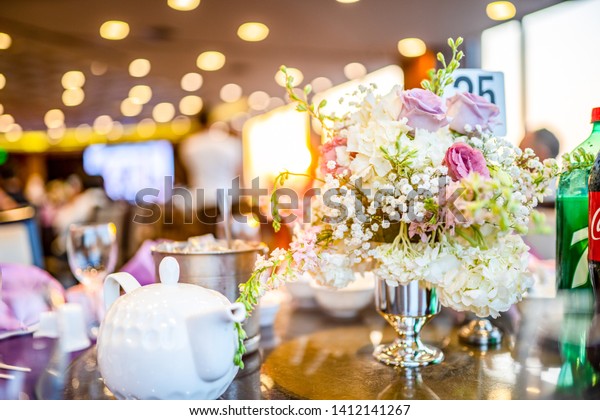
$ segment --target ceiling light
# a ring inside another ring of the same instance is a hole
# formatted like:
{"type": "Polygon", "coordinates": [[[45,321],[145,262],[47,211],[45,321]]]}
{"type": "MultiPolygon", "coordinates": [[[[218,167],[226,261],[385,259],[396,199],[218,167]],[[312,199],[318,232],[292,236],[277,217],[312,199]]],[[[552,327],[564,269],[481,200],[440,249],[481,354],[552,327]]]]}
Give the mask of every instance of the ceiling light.
{"type": "Polygon", "coordinates": [[[80,105],[83,101],[85,97],[84,91],[80,88],[76,88],[72,89],[67,89],[63,92],[62,97],[62,102],[67,106],[75,106],[80,105]]]}
{"type": "Polygon", "coordinates": [[[516,8],[512,2],[508,1],[496,1],[488,4],[486,8],[486,13],[489,18],[497,21],[506,20],[510,19],[514,17],[516,13],[516,8]]]}
{"type": "Polygon", "coordinates": [[[54,144],[58,143],[58,139],[59,140],[64,136],[66,129],[67,128],[63,125],[56,127],[48,128],[47,132],[47,136],[52,140],[55,140],[50,143],[54,144]]]}
{"type": "Polygon", "coordinates": [[[76,128],[75,132],[75,136],[76,140],[82,143],[86,142],[87,141],[91,138],[93,131],[91,126],[87,124],[81,124],[76,128]]]}
{"type": "Polygon", "coordinates": [[[101,115],[94,120],[93,127],[96,132],[101,135],[107,135],[111,130],[113,125],[113,121],[111,117],[107,115],[101,115]]]}
{"type": "Polygon", "coordinates": [[[137,128],[138,133],[143,137],[150,137],[155,133],[156,129],[156,125],[155,121],[149,118],[146,118],[139,122],[137,128]]]}
{"type": "Polygon", "coordinates": [[[338,1],[340,3],[346,4],[355,3],[359,1],[360,0],[335,0],[338,1]]]}
{"type": "Polygon", "coordinates": [[[175,135],[183,135],[189,132],[191,128],[191,122],[190,118],[186,116],[180,115],[173,119],[171,123],[171,129],[175,135]]]}
{"type": "Polygon", "coordinates": [[[238,84],[230,83],[223,86],[220,91],[220,98],[225,102],[232,103],[237,101],[241,98],[242,94],[242,89],[238,84]]]}
{"type": "Polygon", "coordinates": [[[167,3],[170,7],[176,10],[183,11],[189,11],[194,9],[197,8],[200,3],[200,0],[168,0],[167,3]]]}
{"type": "Polygon", "coordinates": [[[122,115],[129,117],[137,116],[141,113],[142,109],[142,104],[134,102],[134,101],[130,96],[121,102],[120,108],[122,115]]]}
{"type": "Polygon", "coordinates": [[[18,124],[12,123],[8,128],[5,134],[5,138],[10,142],[14,142],[19,140],[22,136],[23,132],[22,127],[18,124]]]}
{"type": "Polygon", "coordinates": [[[0,72],[0,89],[3,89],[5,87],[6,83],[6,77],[2,74],[0,72]]]}
{"type": "Polygon", "coordinates": [[[310,83],[312,87],[312,91],[316,93],[324,91],[331,88],[333,85],[332,81],[329,78],[325,77],[317,77],[310,83]]]}
{"type": "Polygon", "coordinates": [[[4,50],[9,48],[11,46],[12,42],[12,38],[8,34],[4,33],[0,33],[0,50],[4,50]]]}
{"type": "Polygon", "coordinates": [[[193,95],[183,97],[180,101],[179,106],[179,110],[182,114],[187,115],[194,115],[198,114],[201,110],[203,106],[203,101],[201,97],[193,95]]]}
{"type": "MultiPolygon", "coordinates": [[[[293,78],[292,83],[293,87],[297,86],[301,83],[303,79],[303,75],[301,71],[295,68],[287,68],[287,74],[293,78]]],[[[285,76],[280,69],[275,76],[275,80],[279,86],[286,87],[286,80],[285,76]]]]}
{"type": "Polygon", "coordinates": [[[193,73],[188,73],[183,76],[181,80],[181,86],[183,90],[191,92],[198,90],[202,86],[203,82],[203,78],[201,74],[192,72],[193,73]]]}
{"type": "Polygon", "coordinates": [[[108,67],[106,63],[101,62],[97,61],[93,61],[90,66],[90,70],[93,75],[96,76],[100,76],[106,73],[108,67]]]}
{"type": "Polygon", "coordinates": [[[151,68],[151,64],[149,60],[141,58],[139,58],[132,61],[129,65],[129,74],[133,77],[144,77],[150,72],[151,68]]]}
{"type": "Polygon", "coordinates": [[[366,75],[367,73],[366,67],[362,64],[357,62],[347,64],[344,68],[344,75],[350,80],[358,79],[366,75]]]}
{"type": "Polygon", "coordinates": [[[406,38],[398,41],[398,50],[403,56],[408,57],[418,57],[426,53],[426,44],[421,39],[417,38],[406,38]]]}
{"type": "Polygon", "coordinates": [[[136,85],[131,88],[129,92],[129,97],[134,103],[139,104],[145,104],[149,102],[152,97],[152,90],[149,86],[145,85],[136,85]]]}
{"type": "Polygon", "coordinates": [[[172,104],[167,102],[163,102],[155,105],[152,112],[152,116],[155,121],[160,123],[164,123],[172,120],[175,115],[175,109],[172,104]]]}
{"type": "Polygon", "coordinates": [[[55,128],[60,126],[64,124],[64,114],[62,110],[58,109],[52,109],[47,111],[44,117],[44,122],[48,128],[55,128]]]}
{"type": "Polygon", "coordinates": [[[1,103],[0,105],[0,114],[1,116],[4,112],[4,107],[1,103]]]}
{"type": "Polygon", "coordinates": [[[216,51],[207,51],[200,54],[197,59],[196,63],[199,68],[206,71],[215,71],[223,67],[226,60],[225,55],[220,52],[216,51]]]}
{"type": "Polygon", "coordinates": [[[100,35],[104,38],[110,40],[120,40],[126,38],[129,33],[129,26],[126,22],[114,20],[112,20],[103,23],[100,28],[100,35]]]}
{"type": "Polygon", "coordinates": [[[261,23],[257,22],[250,22],[242,24],[237,31],[237,35],[243,40],[251,42],[256,42],[264,40],[268,36],[269,32],[269,28],[265,25],[261,23]]]}
{"type": "Polygon", "coordinates": [[[266,92],[262,91],[255,91],[249,95],[248,100],[248,105],[251,109],[259,111],[263,110],[267,108],[269,104],[270,96],[266,92]]]}
{"type": "Polygon", "coordinates": [[[11,114],[4,114],[0,116],[0,132],[7,132],[7,131],[11,125],[15,123],[15,121],[11,114]]]}
{"type": "Polygon", "coordinates": [[[61,79],[61,83],[64,89],[68,89],[79,88],[83,86],[85,82],[85,75],[80,71],[68,71],[63,75],[61,79]]]}
{"type": "Polygon", "coordinates": [[[107,139],[113,141],[117,140],[121,137],[122,137],[124,130],[123,125],[118,121],[114,121],[111,129],[107,135],[106,134],[107,139]]]}

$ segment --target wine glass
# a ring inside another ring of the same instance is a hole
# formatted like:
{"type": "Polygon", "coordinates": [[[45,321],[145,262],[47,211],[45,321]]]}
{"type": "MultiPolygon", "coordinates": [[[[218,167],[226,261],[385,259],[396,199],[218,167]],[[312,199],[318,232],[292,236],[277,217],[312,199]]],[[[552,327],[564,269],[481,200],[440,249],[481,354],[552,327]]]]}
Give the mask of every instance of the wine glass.
{"type": "Polygon", "coordinates": [[[70,269],[78,281],[83,285],[92,305],[92,309],[90,331],[93,336],[97,336],[97,328],[104,315],[104,310],[102,289],[104,278],[114,270],[117,259],[116,227],[112,222],[103,224],[74,224],[70,226],[67,241],[67,253],[70,269]]]}

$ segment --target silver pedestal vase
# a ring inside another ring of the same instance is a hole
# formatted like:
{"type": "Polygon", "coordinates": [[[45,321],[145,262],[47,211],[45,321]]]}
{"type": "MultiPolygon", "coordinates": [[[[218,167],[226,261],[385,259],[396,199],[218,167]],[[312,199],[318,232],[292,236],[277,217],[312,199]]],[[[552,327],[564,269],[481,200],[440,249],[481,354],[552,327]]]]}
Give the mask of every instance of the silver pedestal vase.
{"type": "Polygon", "coordinates": [[[460,329],[458,335],[461,342],[472,346],[485,348],[488,347],[492,347],[500,345],[502,338],[502,331],[493,325],[489,319],[477,317],[464,326],[460,329]]]}
{"type": "Polygon", "coordinates": [[[416,367],[440,363],[444,358],[443,352],[439,349],[422,343],[420,336],[421,329],[432,317],[439,313],[441,307],[435,289],[422,288],[417,280],[405,285],[388,284],[384,279],[377,278],[376,282],[375,297],[376,309],[382,316],[395,330],[398,336],[393,343],[386,345],[381,345],[376,348],[373,354],[377,360],[387,365],[406,367],[416,367]]]}

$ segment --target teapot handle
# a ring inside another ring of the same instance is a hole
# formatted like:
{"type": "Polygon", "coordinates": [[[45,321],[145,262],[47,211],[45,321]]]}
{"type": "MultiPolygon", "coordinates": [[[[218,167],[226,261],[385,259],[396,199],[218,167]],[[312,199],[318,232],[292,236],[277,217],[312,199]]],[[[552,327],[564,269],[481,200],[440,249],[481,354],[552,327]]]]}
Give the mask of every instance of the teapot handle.
{"type": "Polygon", "coordinates": [[[142,286],[131,274],[124,272],[111,274],[106,277],[103,288],[105,309],[107,311],[120,295],[120,288],[122,287],[126,294],[142,286]]]}

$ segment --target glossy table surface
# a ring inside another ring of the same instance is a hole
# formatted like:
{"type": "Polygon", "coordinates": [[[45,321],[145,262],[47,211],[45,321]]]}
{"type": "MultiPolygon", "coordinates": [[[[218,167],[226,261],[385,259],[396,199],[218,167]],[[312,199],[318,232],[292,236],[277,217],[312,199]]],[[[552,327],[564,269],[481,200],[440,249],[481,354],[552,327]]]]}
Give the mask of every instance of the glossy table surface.
{"type": "MultiPolygon", "coordinates": [[[[417,369],[395,369],[378,363],[372,356],[374,345],[393,340],[393,331],[372,308],[365,309],[356,318],[345,320],[331,318],[317,308],[301,309],[290,303],[281,309],[272,328],[262,330],[261,351],[245,358],[246,366],[221,398],[226,399],[526,399],[600,399],[600,375],[592,367],[600,368],[598,361],[592,362],[586,356],[586,346],[594,348],[589,338],[598,336],[590,327],[593,316],[581,312],[570,302],[566,308],[563,299],[532,299],[525,300],[494,322],[505,332],[500,347],[484,349],[460,345],[457,335],[458,326],[465,320],[463,315],[444,310],[425,327],[422,336],[424,341],[442,348],[446,358],[441,364],[417,369]]],[[[113,399],[112,393],[104,386],[96,365],[94,347],[72,354],[59,353],[54,340],[33,338],[30,334],[0,341],[0,362],[31,367],[31,373],[10,372],[16,379],[0,381],[0,399],[113,399]]]]}

